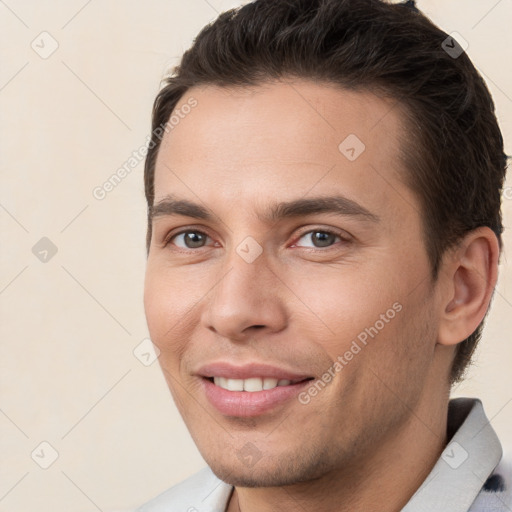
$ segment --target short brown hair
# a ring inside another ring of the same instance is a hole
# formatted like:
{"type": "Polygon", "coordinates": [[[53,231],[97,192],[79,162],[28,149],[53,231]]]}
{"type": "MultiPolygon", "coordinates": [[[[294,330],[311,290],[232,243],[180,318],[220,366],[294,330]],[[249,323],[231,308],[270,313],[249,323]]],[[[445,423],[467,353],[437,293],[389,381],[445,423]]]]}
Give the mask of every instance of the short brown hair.
{"type": "MultiPolygon", "coordinates": [[[[315,80],[353,90],[368,90],[392,98],[403,113],[407,136],[401,155],[407,172],[403,180],[416,194],[420,202],[426,248],[431,265],[433,281],[437,279],[440,262],[445,251],[459,242],[466,233],[480,226],[489,226],[498,237],[500,252],[502,247],[501,197],[507,162],[493,101],[484,81],[458,43],[419,12],[411,1],[400,4],[390,4],[383,0],[257,0],[223,13],[200,32],[155,99],[152,120],[152,137],[145,164],[145,191],[148,207],[147,252],[151,241],[151,223],[150,210],[154,200],[154,172],[161,136],[157,129],[167,123],[180,98],[193,86],[211,84],[221,86],[249,86],[289,77],[315,80]],[[459,51],[460,55],[448,52],[449,47],[459,51]]],[[[481,335],[483,321],[472,334],[458,345],[450,376],[451,384],[461,380],[481,335]]]]}

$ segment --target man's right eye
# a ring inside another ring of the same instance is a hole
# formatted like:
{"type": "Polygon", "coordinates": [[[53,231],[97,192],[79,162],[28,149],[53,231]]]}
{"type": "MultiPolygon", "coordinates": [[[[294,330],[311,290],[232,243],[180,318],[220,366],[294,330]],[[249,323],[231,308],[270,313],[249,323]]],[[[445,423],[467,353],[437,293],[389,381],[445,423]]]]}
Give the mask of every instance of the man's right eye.
{"type": "Polygon", "coordinates": [[[203,247],[206,240],[209,236],[205,233],[197,230],[192,230],[183,230],[177,233],[174,233],[170,236],[165,239],[164,246],[167,247],[171,242],[171,241],[175,240],[174,245],[180,248],[185,249],[194,249],[203,247]]]}

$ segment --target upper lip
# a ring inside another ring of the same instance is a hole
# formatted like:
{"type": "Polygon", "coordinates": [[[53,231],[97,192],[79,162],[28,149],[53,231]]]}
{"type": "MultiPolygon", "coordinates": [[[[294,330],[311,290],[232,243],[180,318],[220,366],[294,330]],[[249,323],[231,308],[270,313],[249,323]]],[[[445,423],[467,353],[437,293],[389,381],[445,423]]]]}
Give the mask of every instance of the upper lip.
{"type": "Polygon", "coordinates": [[[313,376],[310,375],[298,373],[270,365],[258,363],[250,363],[243,365],[235,365],[228,362],[224,362],[220,361],[207,364],[198,369],[197,374],[203,377],[221,377],[233,379],[245,379],[257,377],[269,378],[286,379],[292,381],[307,379],[313,376]]]}

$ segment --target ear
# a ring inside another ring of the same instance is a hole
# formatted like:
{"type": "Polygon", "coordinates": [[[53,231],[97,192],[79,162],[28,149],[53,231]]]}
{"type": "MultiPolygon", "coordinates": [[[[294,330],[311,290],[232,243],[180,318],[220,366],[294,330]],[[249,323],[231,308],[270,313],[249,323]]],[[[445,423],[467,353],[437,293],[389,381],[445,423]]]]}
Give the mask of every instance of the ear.
{"type": "Polygon", "coordinates": [[[463,341],[474,332],[484,317],[489,306],[497,280],[499,256],[500,251],[497,237],[489,227],[480,227],[468,233],[456,250],[450,253],[440,272],[446,283],[441,305],[442,309],[439,326],[438,343],[442,345],[451,346],[463,341]]]}

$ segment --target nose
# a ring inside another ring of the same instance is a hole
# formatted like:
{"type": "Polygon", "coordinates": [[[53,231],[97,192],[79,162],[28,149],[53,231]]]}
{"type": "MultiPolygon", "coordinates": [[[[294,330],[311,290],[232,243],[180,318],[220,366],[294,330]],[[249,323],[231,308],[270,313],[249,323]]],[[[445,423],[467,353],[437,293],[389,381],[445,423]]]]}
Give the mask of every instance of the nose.
{"type": "Polygon", "coordinates": [[[226,261],[217,283],[208,295],[201,319],[203,326],[221,336],[234,341],[243,341],[249,338],[254,338],[257,332],[262,336],[271,333],[278,332],[286,327],[287,317],[285,305],[285,285],[269,266],[264,253],[251,263],[247,262],[234,251],[232,257],[226,261]]]}

